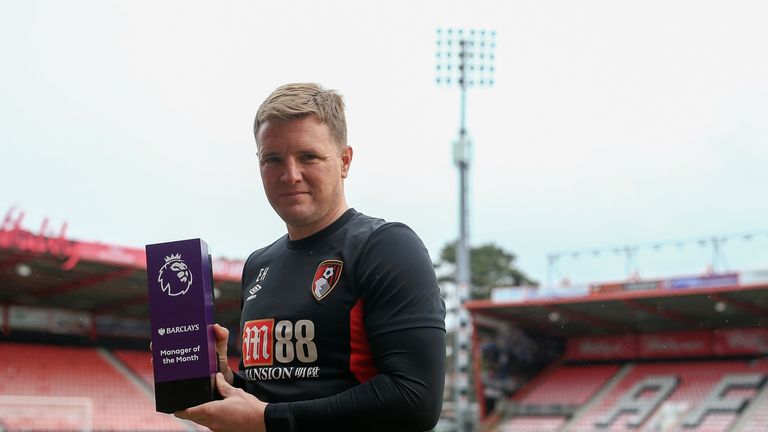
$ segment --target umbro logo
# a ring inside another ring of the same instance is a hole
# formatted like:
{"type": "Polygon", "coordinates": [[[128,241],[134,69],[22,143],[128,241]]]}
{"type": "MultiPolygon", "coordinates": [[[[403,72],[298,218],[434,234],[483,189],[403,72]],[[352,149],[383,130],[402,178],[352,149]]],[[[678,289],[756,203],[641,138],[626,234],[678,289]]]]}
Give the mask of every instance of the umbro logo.
{"type": "Polygon", "coordinates": [[[251,294],[246,298],[246,302],[247,301],[251,300],[256,297],[257,292],[263,288],[259,283],[264,281],[268,273],[269,267],[265,267],[260,269],[258,275],[255,280],[255,285],[249,289],[248,293],[251,294]]]}
{"type": "Polygon", "coordinates": [[[257,284],[253,286],[253,287],[249,289],[248,293],[250,294],[246,299],[246,301],[249,301],[256,297],[256,293],[262,289],[261,285],[257,284]]]}

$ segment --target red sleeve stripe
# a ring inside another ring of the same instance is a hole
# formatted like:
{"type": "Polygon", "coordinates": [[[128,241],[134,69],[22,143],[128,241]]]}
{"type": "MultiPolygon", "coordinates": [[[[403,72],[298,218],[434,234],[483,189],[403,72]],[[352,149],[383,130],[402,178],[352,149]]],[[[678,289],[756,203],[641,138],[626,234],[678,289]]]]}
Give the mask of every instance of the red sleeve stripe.
{"type": "Polygon", "coordinates": [[[349,370],[356,378],[361,383],[365,382],[378,373],[374,363],[363,321],[363,303],[361,298],[350,311],[350,361],[349,370]]]}

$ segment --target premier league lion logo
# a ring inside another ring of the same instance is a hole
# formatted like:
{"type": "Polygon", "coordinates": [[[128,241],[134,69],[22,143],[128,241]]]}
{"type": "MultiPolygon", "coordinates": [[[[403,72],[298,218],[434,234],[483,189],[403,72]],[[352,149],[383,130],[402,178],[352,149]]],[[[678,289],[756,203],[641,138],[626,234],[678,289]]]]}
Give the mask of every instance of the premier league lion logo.
{"type": "Polygon", "coordinates": [[[186,294],[192,283],[192,275],[186,264],[181,258],[180,253],[165,257],[165,263],[159,272],[158,281],[162,290],[171,296],[176,296],[186,294]]]}

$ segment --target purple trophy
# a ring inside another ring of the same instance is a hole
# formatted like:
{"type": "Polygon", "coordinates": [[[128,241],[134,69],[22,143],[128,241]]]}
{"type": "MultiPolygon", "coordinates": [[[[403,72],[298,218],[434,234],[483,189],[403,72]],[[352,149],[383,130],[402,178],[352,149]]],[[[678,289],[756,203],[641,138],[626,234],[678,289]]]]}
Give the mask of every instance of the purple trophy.
{"type": "Polygon", "coordinates": [[[150,311],[152,348],[156,411],[170,413],[217,399],[215,384],[215,375],[217,371],[217,356],[212,326],[214,322],[214,305],[212,279],[212,266],[207,244],[199,238],[146,246],[147,269],[150,311]]]}

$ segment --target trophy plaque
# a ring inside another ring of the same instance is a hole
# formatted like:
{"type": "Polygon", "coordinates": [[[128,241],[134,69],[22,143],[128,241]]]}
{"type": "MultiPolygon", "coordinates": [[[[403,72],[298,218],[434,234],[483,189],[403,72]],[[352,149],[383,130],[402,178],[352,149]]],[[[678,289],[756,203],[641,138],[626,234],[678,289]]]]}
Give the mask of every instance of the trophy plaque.
{"type": "Polygon", "coordinates": [[[170,413],[214,400],[218,397],[215,388],[215,375],[217,371],[217,354],[213,332],[214,312],[212,266],[207,244],[199,239],[186,240],[147,245],[146,253],[151,329],[152,355],[156,411],[170,413]]]}

